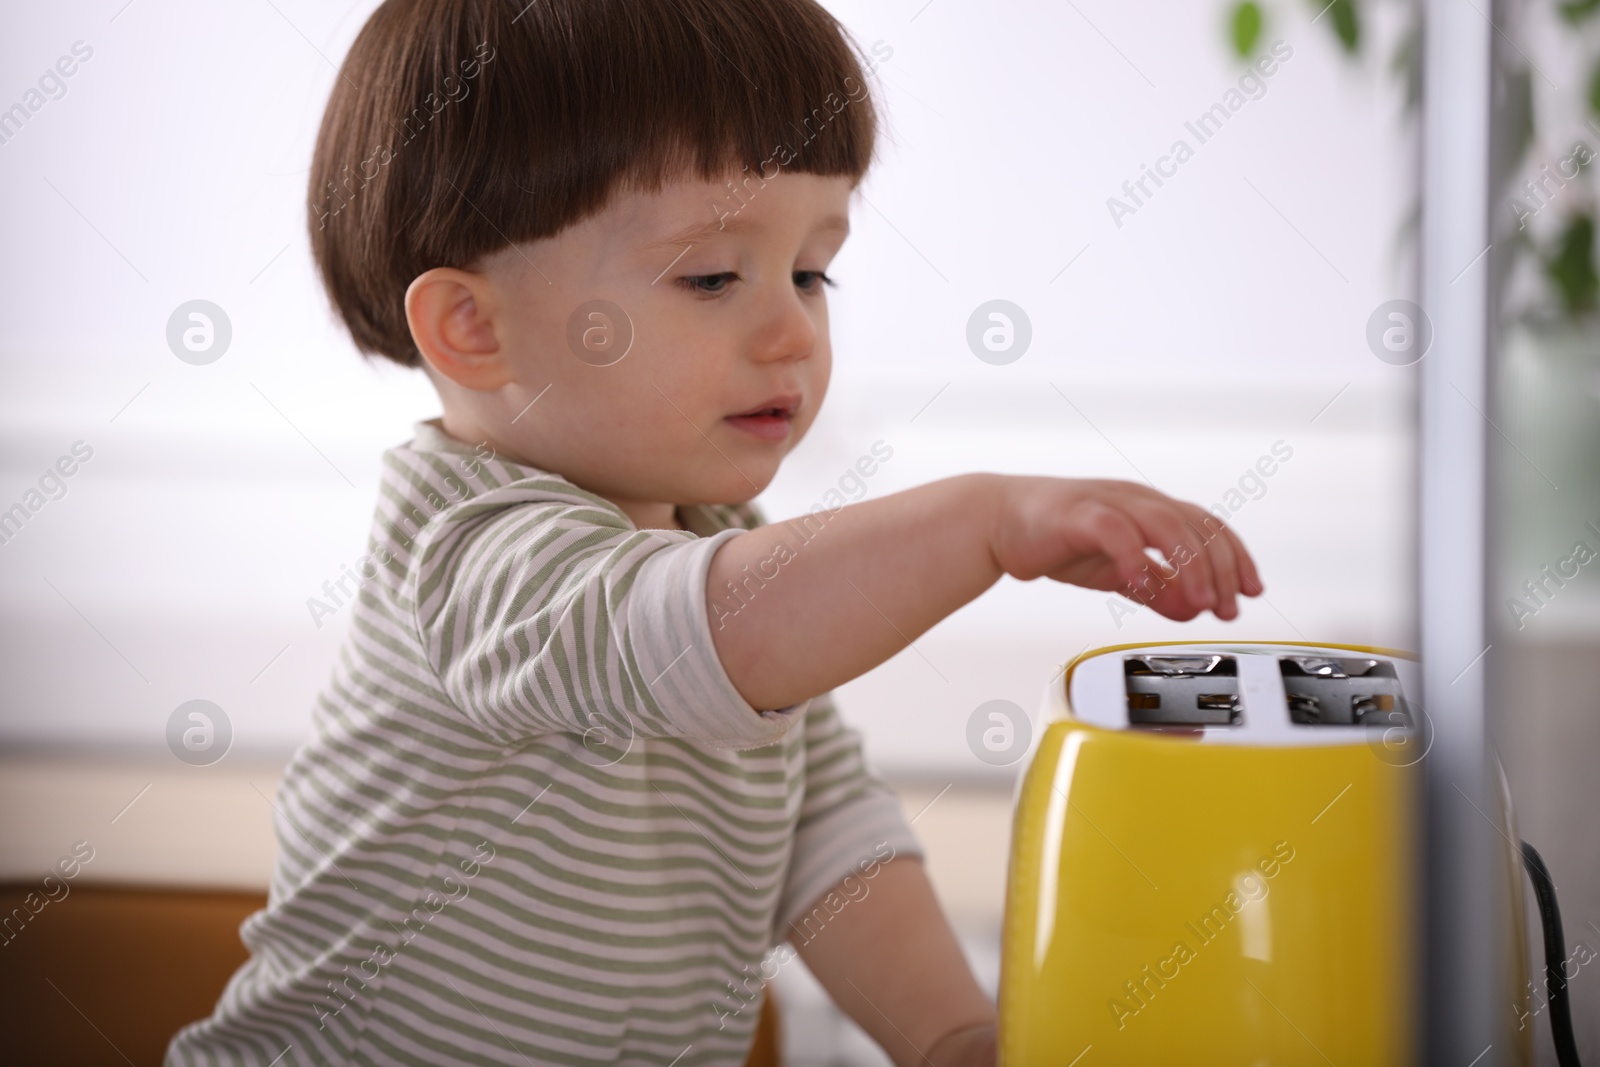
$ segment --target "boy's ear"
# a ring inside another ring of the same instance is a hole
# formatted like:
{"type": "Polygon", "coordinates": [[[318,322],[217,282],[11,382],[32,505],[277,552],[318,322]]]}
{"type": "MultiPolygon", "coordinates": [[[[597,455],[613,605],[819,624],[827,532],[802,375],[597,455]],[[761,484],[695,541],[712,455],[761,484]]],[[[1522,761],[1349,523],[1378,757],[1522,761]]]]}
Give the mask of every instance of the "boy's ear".
{"type": "Polygon", "coordinates": [[[498,336],[500,324],[496,322],[497,303],[492,283],[483,275],[453,268],[433,268],[415,278],[405,293],[405,309],[410,333],[421,355],[437,372],[464,388],[490,392],[513,380],[512,368],[498,336]]]}

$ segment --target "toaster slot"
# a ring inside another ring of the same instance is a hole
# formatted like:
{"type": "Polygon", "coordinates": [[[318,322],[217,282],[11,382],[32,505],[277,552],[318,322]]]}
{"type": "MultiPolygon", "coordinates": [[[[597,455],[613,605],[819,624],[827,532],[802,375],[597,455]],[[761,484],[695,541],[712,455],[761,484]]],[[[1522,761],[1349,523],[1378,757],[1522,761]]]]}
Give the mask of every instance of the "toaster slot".
{"type": "Polygon", "coordinates": [[[1129,724],[1136,726],[1231,726],[1242,722],[1242,706],[1235,657],[1216,654],[1170,655],[1142,654],[1124,656],[1124,672],[1129,724]]]}
{"type": "Polygon", "coordinates": [[[1278,658],[1291,721],[1307,725],[1360,725],[1410,727],[1412,723],[1393,663],[1373,657],[1343,656],[1291,655],[1278,658]]]}

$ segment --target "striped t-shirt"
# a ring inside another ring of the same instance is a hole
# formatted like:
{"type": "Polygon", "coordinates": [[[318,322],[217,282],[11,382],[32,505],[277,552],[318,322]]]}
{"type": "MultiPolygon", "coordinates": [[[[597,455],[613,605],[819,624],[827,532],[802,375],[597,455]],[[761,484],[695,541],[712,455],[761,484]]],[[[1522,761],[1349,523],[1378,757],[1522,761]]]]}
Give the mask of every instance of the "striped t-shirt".
{"type": "Polygon", "coordinates": [[[685,531],[639,530],[618,507],[558,476],[456,441],[433,420],[417,423],[411,443],[386,451],[373,531],[360,566],[349,635],[315,708],[313,734],[288,765],[274,804],[279,854],[266,905],[240,928],[251,957],[231,979],[212,1016],[180,1031],[169,1048],[167,1064],[740,1064],[751,1046],[762,985],[793,922],[808,930],[827,920],[832,887],[859,883],[890,857],[921,854],[893,794],[866,770],[859,742],[825,695],[784,709],[756,711],[735,690],[714,650],[705,593],[708,564],[719,544],[764,521],[751,505],[679,507],[685,531]]]}

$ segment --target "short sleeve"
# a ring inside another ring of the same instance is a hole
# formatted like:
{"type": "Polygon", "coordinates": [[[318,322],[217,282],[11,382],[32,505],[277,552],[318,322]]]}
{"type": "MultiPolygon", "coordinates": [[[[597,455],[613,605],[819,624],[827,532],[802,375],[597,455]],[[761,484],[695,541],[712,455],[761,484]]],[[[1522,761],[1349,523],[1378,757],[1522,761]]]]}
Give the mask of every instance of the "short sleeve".
{"type": "Polygon", "coordinates": [[[503,743],[516,744],[541,733],[604,731],[615,738],[679,737],[726,749],[769,745],[785,734],[807,703],[758,712],[737,692],[717,656],[709,628],[705,583],[711,557],[724,541],[744,532],[733,527],[702,538],[683,531],[638,530],[620,514],[595,507],[537,501],[497,507],[482,495],[458,514],[443,516],[419,545],[408,580],[419,634],[444,691],[472,724],[503,743]]]}
{"type": "Polygon", "coordinates": [[[780,940],[793,936],[792,925],[803,931],[809,914],[828,891],[850,876],[869,882],[881,864],[898,857],[923,857],[923,851],[903,813],[898,796],[867,768],[859,733],[844,724],[829,693],[812,699],[805,726],[806,772],[805,795],[797,825],[790,867],[775,918],[775,937],[780,940]]]}

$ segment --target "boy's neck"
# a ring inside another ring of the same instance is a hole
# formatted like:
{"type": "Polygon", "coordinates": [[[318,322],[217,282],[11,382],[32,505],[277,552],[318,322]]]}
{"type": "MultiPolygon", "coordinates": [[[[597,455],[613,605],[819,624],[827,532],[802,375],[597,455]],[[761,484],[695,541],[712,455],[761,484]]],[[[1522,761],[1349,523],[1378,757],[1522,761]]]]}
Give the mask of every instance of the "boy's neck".
{"type": "Polygon", "coordinates": [[[677,505],[666,503],[651,503],[632,501],[624,501],[607,498],[628,516],[635,526],[642,530],[649,529],[682,530],[687,528],[680,518],[677,505]]]}
{"type": "MultiPolygon", "coordinates": [[[[686,530],[687,526],[681,521],[676,504],[625,500],[606,497],[629,517],[636,527],[642,529],[686,530]]],[[[488,440],[472,420],[446,406],[437,424],[447,435],[464,444],[488,440]]],[[[501,446],[496,449],[513,461],[536,467],[541,466],[511,454],[501,446]]]]}

